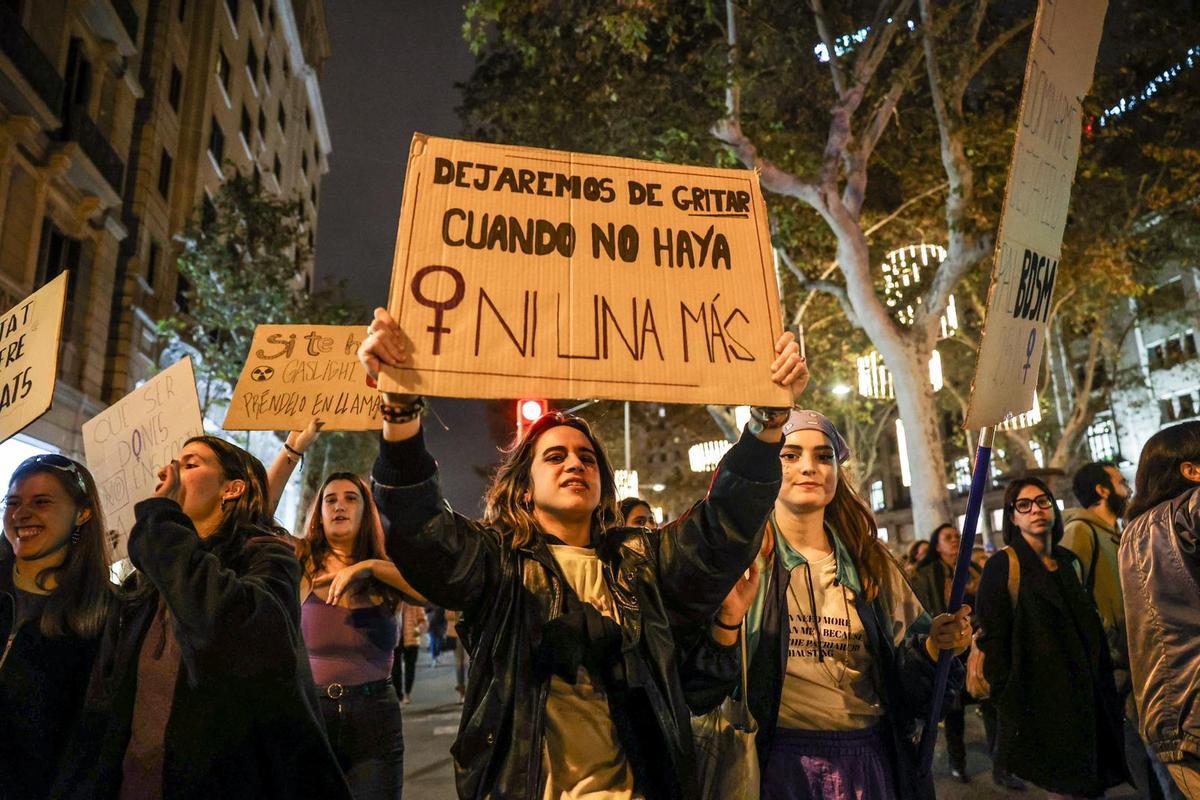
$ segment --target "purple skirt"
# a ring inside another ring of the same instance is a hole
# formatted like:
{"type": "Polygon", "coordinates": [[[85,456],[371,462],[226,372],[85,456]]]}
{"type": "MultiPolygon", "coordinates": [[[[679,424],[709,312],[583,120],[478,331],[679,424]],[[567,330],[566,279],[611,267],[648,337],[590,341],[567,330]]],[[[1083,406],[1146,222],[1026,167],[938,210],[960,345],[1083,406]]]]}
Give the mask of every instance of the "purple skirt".
{"type": "Polygon", "coordinates": [[[831,732],[776,728],[762,781],[762,800],[889,800],[894,797],[892,773],[881,736],[881,725],[857,731],[831,732]]]}

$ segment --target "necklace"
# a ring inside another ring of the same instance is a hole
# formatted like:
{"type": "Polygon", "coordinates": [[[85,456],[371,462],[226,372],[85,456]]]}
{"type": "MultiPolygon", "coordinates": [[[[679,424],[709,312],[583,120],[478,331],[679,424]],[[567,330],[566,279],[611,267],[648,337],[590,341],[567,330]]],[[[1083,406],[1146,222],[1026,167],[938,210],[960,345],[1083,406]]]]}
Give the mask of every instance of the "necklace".
{"type": "MultiPolygon", "coordinates": [[[[811,568],[806,560],[803,564],[805,570],[809,597],[810,619],[817,643],[817,661],[832,682],[840,688],[843,684],[848,667],[845,660],[837,658],[831,654],[827,660],[824,651],[824,642],[821,629],[821,620],[816,607],[811,568]],[[830,660],[835,661],[841,667],[836,675],[828,664],[830,660]]],[[[847,647],[851,641],[851,619],[846,588],[837,580],[837,584],[841,590],[847,626],[847,647]]],[[[788,577],[788,590],[792,603],[803,620],[802,605],[797,595],[789,572],[788,577]]],[[[836,573],[836,550],[834,556],[834,568],[836,573]]]]}

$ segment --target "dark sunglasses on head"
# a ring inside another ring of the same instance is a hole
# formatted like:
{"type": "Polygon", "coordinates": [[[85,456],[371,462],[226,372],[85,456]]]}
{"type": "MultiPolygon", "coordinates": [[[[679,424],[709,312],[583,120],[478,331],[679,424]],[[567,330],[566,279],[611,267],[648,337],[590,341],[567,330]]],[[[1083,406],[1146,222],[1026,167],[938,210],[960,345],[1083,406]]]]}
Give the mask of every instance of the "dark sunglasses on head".
{"type": "Polygon", "coordinates": [[[18,466],[17,473],[31,465],[47,466],[72,475],[82,493],[86,496],[88,492],[86,483],[77,465],[73,460],[57,454],[40,454],[28,458],[18,466]]]}
{"type": "Polygon", "coordinates": [[[1052,499],[1047,494],[1042,494],[1035,498],[1022,498],[1014,501],[1013,505],[1016,511],[1020,513],[1029,513],[1035,504],[1042,509],[1050,509],[1054,504],[1052,499]]]}

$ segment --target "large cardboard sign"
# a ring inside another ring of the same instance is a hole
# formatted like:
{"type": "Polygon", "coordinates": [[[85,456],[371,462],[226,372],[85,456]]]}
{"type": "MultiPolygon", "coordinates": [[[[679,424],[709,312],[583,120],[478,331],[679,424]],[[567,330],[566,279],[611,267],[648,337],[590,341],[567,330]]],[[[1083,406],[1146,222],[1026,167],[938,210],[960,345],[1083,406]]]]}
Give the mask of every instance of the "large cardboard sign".
{"type": "Polygon", "coordinates": [[[235,389],[223,426],[227,430],[301,430],[315,417],[324,421],[324,430],[373,430],[382,427],[379,415],[380,395],[378,390],[367,386],[365,373],[357,357],[357,350],[366,334],[366,326],[261,325],[256,328],[249,354],[235,389]]]}
{"type": "Polygon", "coordinates": [[[69,276],[69,272],[64,272],[0,317],[0,443],[4,442],[44,414],[52,405],[57,375],[59,349],[69,276]]]}
{"type": "Polygon", "coordinates": [[[412,139],[388,307],[408,338],[409,365],[384,373],[382,389],[457,397],[500,398],[530,396],[724,404],[788,405],[789,393],[770,382],[769,367],[782,326],[765,209],[756,172],[679,166],[620,158],[449,140],[418,134],[412,139]]]}
{"type": "Polygon", "coordinates": [[[152,496],[158,482],[157,471],[175,458],[188,438],[203,434],[203,425],[191,360],[186,357],[149,380],[82,426],[86,462],[97,484],[106,521],[113,537],[111,543],[116,559],[125,558],[127,538],[135,520],[134,504],[152,496]]]}
{"type": "Polygon", "coordinates": [[[1027,66],[1012,163],[999,230],[985,324],[966,424],[970,428],[994,426],[1010,416],[1032,409],[1053,297],[1071,191],[1079,153],[1083,99],[1091,84],[1108,0],[1040,0],[1027,66]]]}

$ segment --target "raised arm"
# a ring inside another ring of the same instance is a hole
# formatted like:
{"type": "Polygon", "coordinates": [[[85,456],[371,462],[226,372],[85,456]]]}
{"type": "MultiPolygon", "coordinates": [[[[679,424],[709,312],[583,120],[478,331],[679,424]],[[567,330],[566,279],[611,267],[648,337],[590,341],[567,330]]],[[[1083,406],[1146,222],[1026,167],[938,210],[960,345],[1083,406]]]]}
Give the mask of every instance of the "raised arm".
{"type": "Polygon", "coordinates": [[[304,454],[315,440],[324,423],[320,419],[313,418],[303,431],[293,431],[288,434],[278,454],[267,470],[269,494],[269,504],[268,513],[274,515],[285,488],[295,469],[299,464],[304,454]]]}
{"type": "Polygon", "coordinates": [[[257,541],[248,545],[248,564],[240,574],[222,564],[216,555],[203,546],[194,525],[173,498],[155,497],[136,504],[136,521],[128,544],[132,562],[160,592],[172,615],[185,652],[202,659],[208,652],[227,653],[236,650],[240,657],[222,665],[224,671],[244,676],[292,668],[292,639],[298,634],[300,565],[285,541],[257,541]]]}
{"type": "MultiPolygon", "coordinates": [[[[439,485],[437,464],[425,448],[420,421],[423,404],[417,397],[385,393],[381,414],[384,419],[380,452],[372,471],[376,502],[387,523],[387,553],[414,590],[440,606],[457,610],[469,609],[489,595],[489,588],[498,582],[502,546],[496,533],[452,511],[445,502],[439,485]]],[[[382,366],[396,366],[408,360],[398,326],[385,309],[377,308],[369,332],[358,353],[371,381],[375,381],[382,366]]]]}
{"type": "MultiPolygon", "coordinates": [[[[763,528],[778,495],[781,477],[779,453],[782,442],[782,428],[790,408],[780,409],[755,409],[758,433],[744,432],[740,440],[723,457],[715,473],[707,496],[679,519],[665,528],[659,541],[659,576],[665,602],[685,618],[698,622],[707,620],[754,559],[761,544],[763,528]]],[[[770,368],[771,381],[792,391],[793,405],[808,383],[810,373],[791,332],[784,334],[776,344],[776,358],[770,368]]]]}

